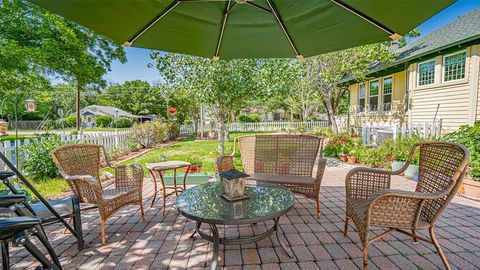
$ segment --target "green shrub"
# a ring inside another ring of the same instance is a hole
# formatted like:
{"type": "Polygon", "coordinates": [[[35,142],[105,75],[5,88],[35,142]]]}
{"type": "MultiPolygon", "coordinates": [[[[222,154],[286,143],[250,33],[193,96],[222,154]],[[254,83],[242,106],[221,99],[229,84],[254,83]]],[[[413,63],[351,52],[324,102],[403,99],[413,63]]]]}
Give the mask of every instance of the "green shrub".
{"type": "Polygon", "coordinates": [[[57,126],[59,127],[63,127],[68,128],[75,127],[76,125],[76,117],[75,115],[71,115],[69,116],[64,118],[60,118],[57,122],[57,126]]]}
{"type": "Polygon", "coordinates": [[[21,148],[25,154],[25,158],[22,167],[24,172],[31,178],[36,180],[47,179],[56,177],[60,175],[58,170],[50,154],[52,151],[63,144],[60,139],[59,135],[47,135],[31,141],[31,143],[23,146],[21,148]]]}
{"type": "Polygon", "coordinates": [[[334,134],[333,130],[329,127],[327,128],[322,128],[314,131],[313,134],[317,136],[319,136],[330,137],[334,135],[334,134]]]}
{"type": "MultiPolygon", "coordinates": [[[[414,144],[425,140],[423,138],[415,137],[410,137],[408,138],[399,138],[396,140],[385,140],[381,146],[375,147],[359,145],[355,148],[358,162],[371,165],[374,167],[386,168],[390,168],[392,160],[401,161],[406,161],[409,156],[414,144]]],[[[417,150],[412,160],[412,164],[418,164],[419,157],[419,153],[417,150]]]]}
{"type": "Polygon", "coordinates": [[[250,122],[260,122],[261,119],[260,118],[258,114],[240,114],[238,118],[239,121],[243,123],[250,122]]]}
{"type": "Polygon", "coordinates": [[[110,116],[106,115],[103,115],[95,117],[95,123],[97,127],[109,127],[113,120],[114,119],[110,116]]]}
{"type": "Polygon", "coordinates": [[[172,122],[174,121],[167,123],[168,130],[167,132],[167,136],[169,140],[173,140],[174,139],[179,135],[180,131],[180,129],[176,122],[172,122]]]}
{"type": "Polygon", "coordinates": [[[475,179],[476,181],[480,181],[480,121],[476,121],[473,126],[465,125],[461,126],[458,131],[447,134],[442,139],[446,141],[456,142],[465,146],[470,150],[470,155],[471,161],[469,164],[470,172],[469,170],[469,175],[475,179]]]}
{"type": "Polygon", "coordinates": [[[143,123],[134,125],[131,137],[133,141],[141,145],[142,148],[147,148],[152,147],[159,143],[164,142],[168,135],[168,126],[166,123],[154,122],[147,122],[143,123]]]}
{"type": "Polygon", "coordinates": [[[324,155],[328,157],[334,157],[338,158],[339,157],[341,152],[346,149],[347,147],[349,152],[355,145],[354,146],[354,141],[349,134],[345,133],[340,133],[332,135],[328,139],[328,141],[324,149],[324,155]]]}
{"type": "Polygon", "coordinates": [[[113,127],[120,128],[127,128],[132,127],[134,123],[131,119],[123,117],[119,117],[121,118],[116,119],[112,124],[113,127]]]}

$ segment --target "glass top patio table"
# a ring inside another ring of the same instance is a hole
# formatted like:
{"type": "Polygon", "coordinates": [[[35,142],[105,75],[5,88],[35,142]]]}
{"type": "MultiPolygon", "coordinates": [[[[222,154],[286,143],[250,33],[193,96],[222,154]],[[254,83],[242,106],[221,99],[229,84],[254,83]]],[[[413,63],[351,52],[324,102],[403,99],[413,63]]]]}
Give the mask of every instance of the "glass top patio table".
{"type": "Polygon", "coordinates": [[[191,219],[205,223],[230,225],[243,224],[250,224],[273,219],[285,214],[294,206],[295,200],[294,194],[288,189],[276,184],[270,183],[266,183],[258,181],[255,185],[247,184],[245,188],[245,192],[250,198],[235,202],[229,202],[221,196],[222,186],[221,182],[214,182],[201,185],[188,189],[177,197],[176,202],[176,206],[181,214],[191,219]]]}
{"type": "Polygon", "coordinates": [[[232,202],[228,201],[221,196],[222,188],[222,182],[213,182],[201,185],[188,189],[179,195],[176,199],[176,206],[179,212],[186,217],[196,221],[196,228],[191,237],[197,233],[204,239],[213,243],[213,249],[212,262],[209,269],[213,270],[216,269],[219,253],[219,245],[235,245],[252,243],[268,237],[275,232],[280,245],[289,257],[293,258],[293,252],[288,246],[284,244],[280,237],[280,230],[278,226],[278,222],[280,217],[288,212],[295,205],[295,198],[293,192],[277,184],[254,181],[256,185],[250,185],[254,182],[249,181],[245,188],[245,193],[250,197],[240,201],[232,202]],[[264,232],[253,236],[234,238],[221,238],[218,231],[217,225],[227,225],[254,224],[269,220],[274,220],[273,225],[264,232]],[[210,228],[211,234],[208,234],[200,229],[202,223],[207,223],[210,228]]]}

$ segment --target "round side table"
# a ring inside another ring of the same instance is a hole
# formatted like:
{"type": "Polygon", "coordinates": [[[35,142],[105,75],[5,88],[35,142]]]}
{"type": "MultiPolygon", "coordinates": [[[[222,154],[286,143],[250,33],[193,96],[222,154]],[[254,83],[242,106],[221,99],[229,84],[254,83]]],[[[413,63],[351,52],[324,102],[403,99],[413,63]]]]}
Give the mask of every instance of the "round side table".
{"type": "Polygon", "coordinates": [[[152,163],[148,163],[145,165],[149,172],[152,178],[154,185],[154,195],[151,204],[151,208],[154,205],[158,191],[157,182],[159,177],[162,186],[161,188],[163,200],[163,215],[165,215],[166,201],[167,197],[173,194],[173,193],[178,196],[178,189],[182,190],[186,190],[186,181],[187,175],[191,165],[190,163],[182,161],[165,161],[167,162],[152,163]],[[174,186],[166,186],[164,180],[163,173],[168,170],[173,170],[173,174],[174,186]],[[177,187],[177,170],[182,168],[187,168],[187,169],[183,177],[183,187],[177,187]],[[174,192],[167,194],[165,189],[174,189],[174,192]]]}

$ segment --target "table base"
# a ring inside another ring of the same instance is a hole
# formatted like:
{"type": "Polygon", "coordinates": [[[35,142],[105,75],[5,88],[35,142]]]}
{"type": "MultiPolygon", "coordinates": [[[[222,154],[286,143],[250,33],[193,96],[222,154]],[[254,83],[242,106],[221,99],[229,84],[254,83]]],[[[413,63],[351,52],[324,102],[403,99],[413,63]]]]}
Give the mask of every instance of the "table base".
{"type": "Polygon", "coordinates": [[[206,234],[200,230],[201,222],[197,221],[195,230],[190,237],[192,239],[197,232],[201,238],[202,238],[213,243],[213,252],[212,261],[210,269],[212,270],[216,269],[218,262],[219,248],[219,244],[228,245],[239,245],[244,244],[253,243],[268,237],[275,232],[279,243],[282,248],[287,254],[291,258],[293,258],[293,253],[291,249],[286,245],[284,243],[280,237],[281,233],[278,224],[279,218],[274,218],[274,225],[269,229],[261,234],[255,235],[251,237],[228,238],[219,238],[219,234],[218,232],[217,225],[209,223],[210,229],[212,235],[206,234]]]}

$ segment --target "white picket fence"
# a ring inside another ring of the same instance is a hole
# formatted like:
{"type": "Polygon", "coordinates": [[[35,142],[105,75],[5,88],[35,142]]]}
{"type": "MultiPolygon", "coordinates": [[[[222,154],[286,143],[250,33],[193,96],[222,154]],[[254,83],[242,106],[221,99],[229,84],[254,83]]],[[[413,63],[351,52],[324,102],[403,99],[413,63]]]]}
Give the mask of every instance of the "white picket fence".
{"type": "MultiPolygon", "coordinates": [[[[90,144],[95,144],[104,145],[108,149],[113,147],[117,147],[121,146],[123,142],[129,138],[131,131],[127,130],[112,132],[103,132],[87,133],[79,135],[67,135],[59,134],[60,138],[62,142],[72,142],[90,144]]],[[[6,156],[12,163],[16,164],[16,159],[15,144],[18,143],[19,149],[19,162],[20,168],[25,154],[21,151],[21,146],[30,144],[34,139],[26,139],[15,141],[6,141],[0,142],[0,152],[6,156]]],[[[6,165],[0,160],[0,170],[6,169],[6,165]]],[[[42,138],[35,138],[40,139],[42,138]]]]}
{"type": "Polygon", "coordinates": [[[362,143],[365,145],[379,145],[386,139],[391,139],[395,140],[399,137],[405,137],[416,136],[424,138],[437,138],[441,136],[442,126],[442,119],[431,123],[403,123],[395,122],[367,123],[362,126],[362,143]]]}
{"type": "MultiPolygon", "coordinates": [[[[328,120],[318,120],[316,121],[309,121],[305,122],[297,121],[284,121],[262,122],[248,122],[244,123],[240,122],[232,122],[227,124],[228,132],[269,132],[280,131],[297,130],[301,129],[310,131],[329,127],[328,120]]],[[[190,134],[200,130],[200,127],[195,128],[194,123],[189,125],[182,125],[180,128],[180,134],[190,134]]],[[[340,129],[342,130],[346,129],[347,122],[343,118],[339,118],[337,122],[340,129]]],[[[204,126],[204,131],[207,132],[212,127],[208,126],[204,126]]]]}

